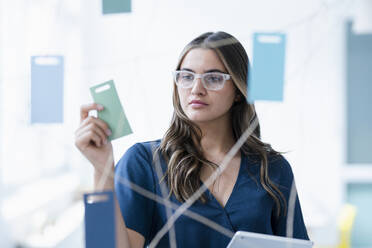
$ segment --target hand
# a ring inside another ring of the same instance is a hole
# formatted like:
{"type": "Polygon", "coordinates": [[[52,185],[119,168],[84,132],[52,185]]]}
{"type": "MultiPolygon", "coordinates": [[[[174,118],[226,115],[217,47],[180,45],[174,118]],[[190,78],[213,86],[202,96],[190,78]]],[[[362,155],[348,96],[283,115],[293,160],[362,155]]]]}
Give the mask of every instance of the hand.
{"type": "Polygon", "coordinates": [[[93,165],[98,172],[102,172],[106,166],[114,166],[112,143],[108,141],[107,137],[111,135],[111,131],[108,126],[105,122],[95,117],[89,115],[89,111],[93,110],[102,111],[104,106],[94,103],[90,104],[82,105],[80,111],[80,124],[79,128],[75,131],[75,145],[81,152],[93,165]]]}

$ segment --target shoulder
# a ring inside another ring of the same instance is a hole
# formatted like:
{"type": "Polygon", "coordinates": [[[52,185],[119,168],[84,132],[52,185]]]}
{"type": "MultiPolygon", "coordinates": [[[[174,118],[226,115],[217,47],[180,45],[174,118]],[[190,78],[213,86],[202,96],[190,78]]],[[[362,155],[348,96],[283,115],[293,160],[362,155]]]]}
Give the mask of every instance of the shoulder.
{"type": "Polygon", "coordinates": [[[151,156],[153,150],[157,148],[158,147],[160,143],[160,139],[157,140],[149,141],[148,141],[136,143],[130,147],[128,149],[125,153],[123,157],[124,158],[130,156],[128,157],[135,156],[151,156]]]}
{"type": "Polygon", "coordinates": [[[142,142],[136,143],[127,149],[127,150],[118,162],[116,166],[115,171],[121,173],[123,170],[128,171],[132,171],[132,172],[136,171],[151,170],[151,166],[152,162],[153,152],[160,144],[159,138],[158,140],[142,142]]]}
{"type": "Polygon", "coordinates": [[[279,185],[284,187],[286,188],[290,188],[294,177],[292,169],[290,164],[286,158],[281,154],[277,154],[279,155],[271,155],[268,157],[269,167],[269,173],[270,179],[279,185]]]}
{"type": "MultiPolygon", "coordinates": [[[[291,167],[289,163],[285,157],[281,154],[267,154],[267,158],[268,166],[269,170],[270,170],[275,173],[283,173],[288,174],[286,173],[291,173],[291,167]]],[[[247,154],[245,155],[247,159],[249,164],[255,166],[260,166],[262,161],[262,160],[261,156],[254,154],[247,154]]]]}
{"type": "Polygon", "coordinates": [[[136,143],[127,149],[127,150],[119,161],[119,162],[123,160],[127,160],[139,158],[148,159],[152,158],[153,151],[159,146],[160,142],[159,138],[158,140],[142,142],[136,143]]]}
{"type": "MultiPolygon", "coordinates": [[[[269,174],[269,178],[275,183],[284,186],[290,186],[292,182],[293,178],[293,174],[291,166],[287,159],[281,154],[268,154],[267,157],[268,166],[267,169],[269,174]]],[[[248,162],[252,170],[256,171],[256,173],[260,173],[261,164],[262,160],[260,156],[256,155],[248,155],[248,162]]]]}

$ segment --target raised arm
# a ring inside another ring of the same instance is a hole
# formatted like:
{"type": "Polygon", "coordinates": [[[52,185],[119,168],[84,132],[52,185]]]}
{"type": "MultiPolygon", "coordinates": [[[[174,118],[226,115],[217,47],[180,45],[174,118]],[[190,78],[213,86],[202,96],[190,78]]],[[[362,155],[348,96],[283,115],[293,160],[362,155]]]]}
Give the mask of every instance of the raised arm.
{"type": "MultiPolygon", "coordinates": [[[[108,126],[104,121],[89,115],[89,111],[93,110],[102,111],[103,107],[94,103],[92,104],[88,104],[81,106],[80,113],[80,125],[75,134],[75,144],[84,156],[90,161],[94,168],[94,186],[95,190],[115,190],[114,185],[114,162],[112,145],[107,138],[111,133],[111,132],[108,126]],[[109,170],[110,173],[104,185],[99,185],[104,174],[104,170],[109,170]]],[[[117,244],[117,248],[142,248],[144,244],[144,237],[137,232],[127,228],[121,213],[117,199],[115,198],[116,233],[117,244]]]]}

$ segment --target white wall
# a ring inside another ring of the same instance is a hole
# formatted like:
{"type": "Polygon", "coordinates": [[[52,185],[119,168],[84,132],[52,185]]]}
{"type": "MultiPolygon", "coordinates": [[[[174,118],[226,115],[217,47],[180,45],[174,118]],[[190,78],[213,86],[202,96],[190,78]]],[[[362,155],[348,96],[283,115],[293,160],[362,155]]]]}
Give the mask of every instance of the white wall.
{"type": "Polygon", "coordinates": [[[1,32],[0,41],[0,110],[1,116],[0,133],[1,137],[0,152],[0,247],[10,247],[7,241],[14,243],[19,242],[27,237],[30,233],[39,231],[36,226],[48,226],[38,216],[47,216],[49,222],[67,207],[74,196],[71,192],[75,191],[80,182],[67,180],[69,184],[50,187],[50,182],[66,174],[76,174],[74,168],[79,168],[79,163],[73,163],[74,159],[82,161],[80,154],[74,153],[74,140],[73,129],[78,125],[78,113],[79,103],[74,106],[75,100],[78,96],[74,96],[74,84],[79,81],[80,63],[80,26],[69,22],[74,22],[74,9],[80,5],[71,1],[39,1],[17,0],[12,1],[0,0],[0,28],[1,32]],[[30,125],[29,112],[30,108],[30,57],[34,55],[57,55],[64,55],[66,64],[65,69],[65,106],[64,124],[40,125],[30,125]],[[33,187],[46,183],[43,187],[33,187]],[[59,186],[61,191],[56,190],[59,186]]]}
{"type": "MultiPolygon", "coordinates": [[[[8,223],[4,220],[3,216],[0,215],[0,247],[9,247],[14,244],[11,240],[9,231],[6,227],[8,223]]],[[[3,114],[2,116],[3,110],[3,100],[2,102],[3,96],[3,79],[4,67],[3,67],[5,63],[4,59],[1,55],[0,58],[0,137],[4,136],[3,135],[3,130],[2,126],[3,114]]],[[[0,142],[0,206],[2,205],[2,201],[4,193],[4,185],[2,179],[2,172],[1,168],[3,163],[3,156],[2,149],[3,144],[4,143],[0,142]]],[[[0,1],[0,16],[3,16],[4,12],[4,5],[2,1],[0,1]]],[[[4,51],[4,45],[2,39],[0,39],[0,51],[4,51]]],[[[0,30],[3,30],[4,26],[4,22],[0,17],[0,30]]]]}

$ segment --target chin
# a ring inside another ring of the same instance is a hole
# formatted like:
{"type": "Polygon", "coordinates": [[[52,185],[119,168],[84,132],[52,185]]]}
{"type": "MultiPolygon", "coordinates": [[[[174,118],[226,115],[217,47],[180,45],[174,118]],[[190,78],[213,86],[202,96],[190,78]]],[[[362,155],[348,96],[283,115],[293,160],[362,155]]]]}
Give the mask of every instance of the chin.
{"type": "Polygon", "coordinates": [[[197,114],[198,115],[192,114],[187,114],[188,117],[192,122],[197,123],[203,123],[208,122],[213,120],[214,119],[209,116],[197,114]]]}
{"type": "Polygon", "coordinates": [[[219,122],[226,118],[230,118],[228,112],[225,113],[208,111],[188,111],[185,113],[189,120],[197,124],[200,123],[200,124],[204,124],[210,122],[219,122]]]}

